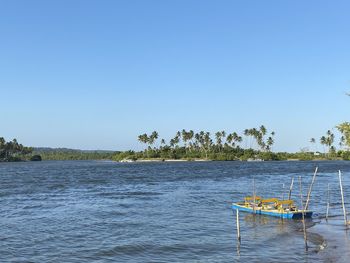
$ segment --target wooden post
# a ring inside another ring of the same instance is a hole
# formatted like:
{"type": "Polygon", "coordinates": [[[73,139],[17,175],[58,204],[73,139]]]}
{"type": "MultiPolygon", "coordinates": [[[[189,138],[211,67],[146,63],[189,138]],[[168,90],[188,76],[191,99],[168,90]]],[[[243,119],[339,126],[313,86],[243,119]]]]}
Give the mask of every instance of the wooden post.
{"type": "Polygon", "coordinates": [[[292,179],[289,191],[288,200],[291,200],[291,195],[293,187],[294,181],[294,177],[292,177],[292,179]]]}
{"type": "Polygon", "coordinates": [[[344,200],[343,190],[342,183],[342,177],[340,169],[338,173],[339,175],[340,190],[341,192],[342,205],[344,216],[344,222],[346,226],[347,224],[347,218],[345,205],[344,200]]]}
{"type": "Polygon", "coordinates": [[[255,214],[255,205],[256,199],[255,184],[255,177],[253,177],[253,206],[254,216],[255,214]]]}
{"type": "Polygon", "coordinates": [[[240,229],[239,214],[239,211],[240,210],[236,209],[236,217],[237,233],[237,239],[239,242],[240,244],[241,240],[240,229]]]}
{"type": "Polygon", "coordinates": [[[308,208],[310,197],[312,189],[315,179],[318,169],[318,167],[316,167],[312,180],[311,184],[310,185],[308,193],[306,202],[305,206],[305,210],[309,209],[308,208]]]}
{"type": "Polygon", "coordinates": [[[330,202],[330,193],[329,184],[328,182],[327,189],[327,201],[326,216],[326,221],[328,221],[329,208],[330,202]]]}
{"type": "Polygon", "coordinates": [[[305,210],[303,204],[302,186],[302,184],[301,175],[300,177],[299,175],[300,189],[300,196],[302,212],[302,220],[304,236],[305,246],[305,250],[308,251],[307,239],[307,235],[306,230],[304,214],[305,210]]]}

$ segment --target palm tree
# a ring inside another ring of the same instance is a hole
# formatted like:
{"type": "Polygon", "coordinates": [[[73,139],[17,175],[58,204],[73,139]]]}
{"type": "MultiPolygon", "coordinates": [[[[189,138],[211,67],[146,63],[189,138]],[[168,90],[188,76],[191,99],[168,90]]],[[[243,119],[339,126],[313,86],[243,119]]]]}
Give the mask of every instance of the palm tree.
{"type": "Polygon", "coordinates": [[[187,154],[187,145],[188,137],[188,133],[184,128],[181,133],[183,142],[184,142],[185,151],[187,154]]]}
{"type": "Polygon", "coordinates": [[[235,131],[234,134],[234,139],[236,142],[241,143],[243,139],[241,138],[243,137],[239,136],[235,131]]]}
{"type": "Polygon", "coordinates": [[[343,123],[342,123],[335,127],[342,133],[342,134],[344,138],[344,143],[348,148],[350,145],[350,124],[349,122],[345,122],[343,123]]]}
{"type": "Polygon", "coordinates": [[[170,147],[173,147],[173,149],[175,145],[175,141],[173,137],[171,140],[170,138],[170,147]]]}
{"type": "Polygon", "coordinates": [[[248,144],[247,146],[249,134],[249,129],[245,129],[244,131],[244,135],[246,136],[245,144],[245,148],[248,148],[248,144]]]}
{"type": "MultiPolygon", "coordinates": [[[[249,136],[254,139],[257,145],[258,146],[262,149],[266,148],[265,147],[265,143],[263,141],[263,137],[266,132],[266,128],[262,125],[258,131],[256,128],[249,129],[248,132],[249,136]]],[[[252,146],[249,147],[252,148],[252,146]]]]}
{"type": "Polygon", "coordinates": [[[160,143],[161,147],[160,145],[160,150],[162,150],[166,144],[166,143],[165,139],[162,138],[160,143]]]}
{"type": "Polygon", "coordinates": [[[233,140],[233,135],[231,132],[229,135],[228,133],[226,140],[228,144],[231,144],[233,140]]]}
{"type": "Polygon", "coordinates": [[[235,147],[237,144],[238,143],[242,142],[242,137],[240,136],[235,132],[232,133],[227,136],[227,141],[233,146],[231,147],[235,147]]]}
{"type": "Polygon", "coordinates": [[[245,130],[244,133],[247,136],[249,136],[255,140],[257,145],[260,149],[262,151],[270,151],[274,141],[273,136],[274,138],[275,132],[273,131],[271,132],[270,137],[267,138],[265,142],[265,135],[267,134],[267,130],[265,126],[263,125],[261,125],[259,129],[254,128],[245,130]]]}
{"type": "Polygon", "coordinates": [[[260,141],[261,141],[260,137],[260,133],[256,128],[252,128],[251,131],[251,135],[255,140],[258,146],[260,146],[260,141]]]}
{"type": "Polygon", "coordinates": [[[274,145],[274,139],[275,133],[273,130],[270,135],[271,136],[267,138],[266,145],[266,149],[267,151],[271,151],[272,149],[273,143],[274,145]]]}
{"type": "Polygon", "coordinates": [[[221,151],[222,145],[222,133],[219,131],[215,133],[216,142],[219,149],[219,153],[221,151]]]}
{"type": "Polygon", "coordinates": [[[181,133],[178,131],[174,137],[174,138],[170,140],[170,143],[173,148],[176,148],[180,141],[181,133]]]}
{"type": "Polygon", "coordinates": [[[194,132],[195,131],[191,130],[188,132],[189,147],[190,153],[192,150],[193,144],[194,132]]]}
{"type": "MultiPolygon", "coordinates": [[[[138,141],[145,144],[148,144],[149,140],[149,138],[147,134],[145,133],[138,136],[138,141]]],[[[148,157],[148,150],[146,147],[146,154],[148,157]]]]}
{"type": "Polygon", "coordinates": [[[200,133],[195,133],[194,138],[195,140],[194,145],[196,150],[198,150],[200,146],[199,147],[200,143],[200,139],[201,137],[200,133]]]}
{"type": "MultiPolygon", "coordinates": [[[[316,142],[315,138],[311,138],[310,141],[310,143],[315,145],[316,143],[316,142]]],[[[314,148],[314,150],[315,150],[315,149],[314,148]]]]}
{"type": "Polygon", "coordinates": [[[322,144],[324,149],[324,155],[325,153],[325,145],[327,144],[327,140],[325,136],[322,136],[320,139],[321,146],[322,144]]]}
{"type": "Polygon", "coordinates": [[[328,155],[329,155],[331,151],[331,147],[335,148],[333,146],[335,136],[334,135],[330,130],[327,131],[326,144],[328,148],[328,155]]]}
{"type": "Polygon", "coordinates": [[[252,138],[256,139],[256,134],[257,130],[254,128],[250,129],[248,129],[247,132],[247,136],[249,137],[250,149],[254,148],[252,146],[252,138]]]}
{"type": "Polygon", "coordinates": [[[145,132],[144,134],[138,136],[138,141],[142,143],[146,143],[144,144],[148,143],[148,136],[145,132]]]}
{"type": "Polygon", "coordinates": [[[148,143],[150,146],[151,147],[155,142],[158,138],[158,133],[157,131],[153,131],[151,135],[149,137],[148,143]]]}
{"type": "Polygon", "coordinates": [[[223,131],[221,131],[221,135],[222,139],[225,139],[226,137],[226,133],[223,129],[223,131]]]}
{"type": "Polygon", "coordinates": [[[192,141],[194,134],[195,133],[191,130],[187,132],[184,128],[181,133],[182,139],[183,140],[186,154],[187,154],[187,149],[189,148],[190,150],[191,152],[192,145],[192,141]],[[189,142],[189,147],[188,146],[187,142],[189,142]]]}
{"type": "Polygon", "coordinates": [[[346,137],[342,136],[340,138],[339,146],[341,150],[344,145],[345,143],[345,138],[346,137]]]}
{"type": "Polygon", "coordinates": [[[206,156],[206,159],[208,159],[208,152],[210,149],[212,145],[212,139],[210,137],[210,133],[208,132],[207,131],[204,135],[204,148],[206,156]]]}
{"type": "Polygon", "coordinates": [[[267,151],[271,151],[272,147],[273,143],[274,145],[274,140],[272,136],[268,137],[266,145],[267,145],[266,148],[267,151]]]}
{"type": "Polygon", "coordinates": [[[213,143],[211,138],[210,137],[210,133],[208,132],[200,131],[200,132],[195,134],[195,137],[197,141],[201,151],[205,153],[206,158],[208,158],[208,153],[213,143]]]}

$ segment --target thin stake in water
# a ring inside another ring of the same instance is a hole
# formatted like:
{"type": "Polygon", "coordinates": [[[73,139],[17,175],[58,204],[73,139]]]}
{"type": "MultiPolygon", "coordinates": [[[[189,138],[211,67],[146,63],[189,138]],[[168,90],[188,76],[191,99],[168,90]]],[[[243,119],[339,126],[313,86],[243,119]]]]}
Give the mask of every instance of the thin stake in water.
{"type": "Polygon", "coordinates": [[[253,206],[254,216],[255,214],[255,205],[256,199],[255,184],[255,177],[253,177],[253,206]]]}
{"type": "Polygon", "coordinates": [[[309,205],[309,202],[311,194],[312,189],[315,179],[318,169],[318,167],[316,167],[312,180],[311,184],[310,185],[308,193],[306,202],[305,206],[305,210],[307,210],[309,205]]]}
{"type": "Polygon", "coordinates": [[[237,239],[239,242],[240,244],[241,240],[240,229],[239,214],[239,211],[240,210],[236,209],[236,217],[237,233],[237,239]]]}
{"type": "Polygon", "coordinates": [[[338,171],[339,179],[340,189],[341,193],[342,205],[344,216],[344,222],[346,226],[347,224],[347,218],[345,205],[344,200],[343,190],[342,181],[342,175],[340,170],[338,171]]]}
{"type": "Polygon", "coordinates": [[[328,221],[329,210],[330,202],[330,191],[329,184],[328,182],[327,189],[327,201],[326,216],[326,221],[328,221]]]}
{"type": "Polygon", "coordinates": [[[308,251],[307,238],[306,228],[305,224],[305,220],[304,215],[305,211],[303,203],[302,186],[302,181],[301,176],[299,176],[300,190],[300,196],[302,212],[302,220],[304,236],[305,246],[305,250],[308,251]]]}
{"type": "Polygon", "coordinates": [[[294,181],[294,177],[292,177],[292,179],[289,191],[288,200],[291,200],[291,195],[293,187],[294,181]]]}

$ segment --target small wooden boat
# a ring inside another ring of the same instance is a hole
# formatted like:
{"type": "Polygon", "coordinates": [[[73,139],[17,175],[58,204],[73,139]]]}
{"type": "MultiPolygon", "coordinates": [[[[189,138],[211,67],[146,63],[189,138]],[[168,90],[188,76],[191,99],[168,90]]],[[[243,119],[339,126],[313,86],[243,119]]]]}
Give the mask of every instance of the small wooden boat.
{"type": "Polygon", "coordinates": [[[294,200],[278,200],[277,198],[263,199],[259,196],[252,197],[252,196],[245,197],[244,202],[233,203],[231,208],[251,213],[271,216],[290,219],[301,219],[304,212],[304,218],[311,218],[313,213],[312,211],[308,210],[303,211],[298,209],[294,204],[294,200]]]}

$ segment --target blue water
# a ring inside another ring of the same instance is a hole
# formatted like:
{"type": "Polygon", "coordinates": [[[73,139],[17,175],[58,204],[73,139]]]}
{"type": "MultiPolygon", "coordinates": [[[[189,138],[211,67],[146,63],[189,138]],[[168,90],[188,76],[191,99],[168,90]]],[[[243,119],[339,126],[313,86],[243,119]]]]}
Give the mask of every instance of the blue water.
{"type": "Polygon", "coordinates": [[[206,162],[120,163],[97,161],[54,161],[46,162],[0,163],[0,262],[283,262],[347,262],[335,255],[345,249],[332,234],[334,230],[344,240],[348,240],[350,234],[342,230],[340,197],[337,171],[342,169],[346,201],[350,199],[350,162],[206,162]],[[310,251],[305,252],[301,222],[241,213],[240,217],[242,241],[239,247],[236,238],[236,218],[231,208],[231,200],[242,200],[245,195],[252,193],[254,177],[258,196],[287,198],[291,178],[295,176],[293,199],[300,203],[299,181],[297,177],[302,176],[304,199],[316,165],[320,166],[312,194],[311,207],[317,214],[313,220],[307,222],[310,251]],[[324,219],[327,196],[327,183],[330,183],[332,207],[330,211],[337,229],[332,228],[331,224],[324,228],[324,219]]]}

